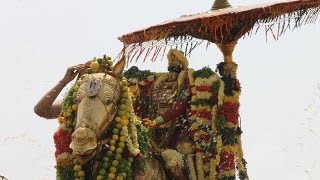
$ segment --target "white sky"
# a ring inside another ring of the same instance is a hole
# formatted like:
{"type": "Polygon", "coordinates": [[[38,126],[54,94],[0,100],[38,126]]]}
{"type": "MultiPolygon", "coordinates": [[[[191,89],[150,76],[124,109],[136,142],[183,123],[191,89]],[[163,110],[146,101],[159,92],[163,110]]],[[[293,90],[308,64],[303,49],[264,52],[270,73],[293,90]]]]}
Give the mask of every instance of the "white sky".
{"type": "MultiPolygon", "coordinates": [[[[160,1],[144,0],[126,1],[122,0],[112,1],[94,0],[90,1],[78,0],[65,1],[61,0],[50,1],[42,0],[0,0],[0,27],[1,91],[2,99],[0,103],[0,174],[11,180],[27,179],[34,180],[55,179],[54,158],[54,147],[52,135],[58,126],[56,120],[46,120],[36,116],[33,112],[33,107],[40,98],[54,85],[62,78],[68,66],[82,63],[95,56],[101,56],[106,53],[115,57],[122,48],[122,44],[116,38],[122,34],[187,14],[207,11],[211,6],[212,0],[201,1],[191,0],[178,1],[174,0],[164,0],[160,1]]],[[[238,77],[242,83],[241,114],[243,133],[243,144],[249,175],[253,180],[288,179],[292,180],[313,179],[320,179],[320,119],[319,115],[320,101],[320,63],[318,43],[320,42],[320,25],[319,20],[314,24],[310,24],[293,31],[289,31],[276,42],[271,37],[266,44],[264,31],[245,39],[240,39],[234,53],[234,60],[239,64],[238,77]]],[[[207,51],[204,46],[195,50],[189,59],[190,67],[197,69],[207,65],[213,68],[223,59],[215,46],[211,45],[207,51]]],[[[164,71],[166,67],[166,60],[162,62],[129,64],[145,68],[149,68],[153,71],[164,71]]],[[[254,2],[247,0],[229,0],[232,5],[246,5],[254,2]]],[[[255,4],[267,1],[256,0],[255,4]]]]}

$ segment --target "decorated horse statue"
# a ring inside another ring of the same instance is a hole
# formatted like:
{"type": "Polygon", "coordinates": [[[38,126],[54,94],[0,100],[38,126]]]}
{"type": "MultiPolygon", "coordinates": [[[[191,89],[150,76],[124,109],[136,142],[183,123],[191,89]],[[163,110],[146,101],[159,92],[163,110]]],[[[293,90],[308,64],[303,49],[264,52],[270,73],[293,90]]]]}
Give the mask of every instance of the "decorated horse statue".
{"type": "Polygon", "coordinates": [[[103,59],[98,59],[92,62],[86,73],[70,88],[65,98],[62,110],[59,118],[60,126],[54,137],[56,147],[57,175],[57,179],[98,179],[166,179],[165,173],[162,166],[159,161],[152,157],[149,148],[147,134],[143,126],[133,112],[132,103],[126,79],[121,75],[125,65],[125,58],[122,59],[113,67],[111,59],[105,56],[103,59]]]}
{"type": "MultiPolygon", "coordinates": [[[[139,75],[144,74],[135,81],[140,85],[131,87],[134,75],[126,78],[122,74],[125,64],[125,59],[123,58],[113,66],[110,58],[106,57],[93,61],[85,74],[70,88],[65,98],[59,119],[60,126],[54,137],[56,147],[57,179],[150,179],[187,179],[198,180],[235,179],[236,169],[237,167],[240,179],[247,179],[246,168],[242,153],[240,136],[241,132],[238,121],[240,86],[235,74],[236,63],[222,63],[218,65],[219,75],[206,67],[200,70],[184,69],[178,75],[177,84],[171,83],[166,83],[162,86],[163,81],[170,76],[165,73],[154,73],[137,71],[139,75]],[[155,92],[160,92],[165,98],[160,97],[155,105],[161,108],[165,102],[177,94],[176,102],[172,106],[173,110],[164,112],[165,116],[155,118],[156,125],[160,126],[169,123],[169,127],[178,127],[177,134],[166,134],[163,139],[156,136],[149,137],[153,131],[146,128],[138,117],[149,118],[150,109],[136,105],[142,102],[151,107],[149,101],[153,102],[155,92]],[[178,93],[173,91],[169,94],[163,87],[178,87],[178,93]],[[178,119],[168,122],[173,113],[178,119]],[[131,92],[130,89],[142,92],[131,92]],[[139,110],[144,110],[139,115],[139,110]],[[161,89],[153,89],[157,86],[161,89]],[[131,80],[129,84],[127,78],[131,80]]],[[[177,71],[177,67],[172,67],[173,71],[177,71]]]]}

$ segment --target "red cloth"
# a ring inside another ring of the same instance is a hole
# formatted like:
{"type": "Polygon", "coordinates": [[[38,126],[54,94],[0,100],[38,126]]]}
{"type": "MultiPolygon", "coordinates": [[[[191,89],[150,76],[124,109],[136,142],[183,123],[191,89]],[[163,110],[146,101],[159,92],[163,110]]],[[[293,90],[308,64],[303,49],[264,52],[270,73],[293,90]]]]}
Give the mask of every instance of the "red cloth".
{"type": "Polygon", "coordinates": [[[148,105],[143,102],[142,100],[138,99],[133,103],[133,108],[136,115],[141,118],[143,119],[148,117],[148,105]]]}
{"type": "Polygon", "coordinates": [[[186,112],[186,109],[188,104],[182,100],[178,99],[172,107],[172,108],[169,109],[162,114],[160,114],[164,121],[164,122],[168,122],[172,120],[177,118],[186,112]]]}
{"type": "MultiPolygon", "coordinates": [[[[186,110],[189,105],[189,104],[182,99],[178,99],[172,107],[160,115],[163,118],[164,122],[165,123],[177,118],[180,116],[183,116],[181,115],[186,114],[186,110]]],[[[184,79],[186,84],[186,88],[190,91],[188,92],[191,93],[191,87],[190,82],[188,77],[188,73],[185,73],[184,79]]]]}
{"type": "Polygon", "coordinates": [[[145,82],[145,86],[144,89],[145,87],[144,91],[145,89],[144,93],[146,93],[142,95],[150,96],[151,94],[151,83],[147,78],[143,80],[145,82]]]}

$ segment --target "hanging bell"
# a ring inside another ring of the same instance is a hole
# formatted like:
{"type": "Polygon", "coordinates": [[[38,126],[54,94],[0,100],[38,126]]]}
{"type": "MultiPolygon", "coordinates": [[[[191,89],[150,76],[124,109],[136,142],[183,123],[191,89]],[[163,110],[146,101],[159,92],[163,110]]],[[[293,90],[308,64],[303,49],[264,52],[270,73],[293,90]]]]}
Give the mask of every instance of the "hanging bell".
{"type": "Polygon", "coordinates": [[[212,4],[211,10],[216,10],[226,8],[231,7],[230,2],[229,4],[228,0],[215,0],[213,6],[212,4]]]}

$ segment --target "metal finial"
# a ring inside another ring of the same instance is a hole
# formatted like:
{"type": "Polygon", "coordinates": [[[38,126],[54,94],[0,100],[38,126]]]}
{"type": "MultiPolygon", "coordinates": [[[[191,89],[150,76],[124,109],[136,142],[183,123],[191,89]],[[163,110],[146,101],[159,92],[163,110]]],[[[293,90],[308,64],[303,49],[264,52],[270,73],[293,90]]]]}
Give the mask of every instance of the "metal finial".
{"type": "Polygon", "coordinates": [[[215,0],[213,6],[212,4],[211,10],[216,10],[226,8],[231,7],[230,2],[229,4],[228,0],[215,0]]]}

